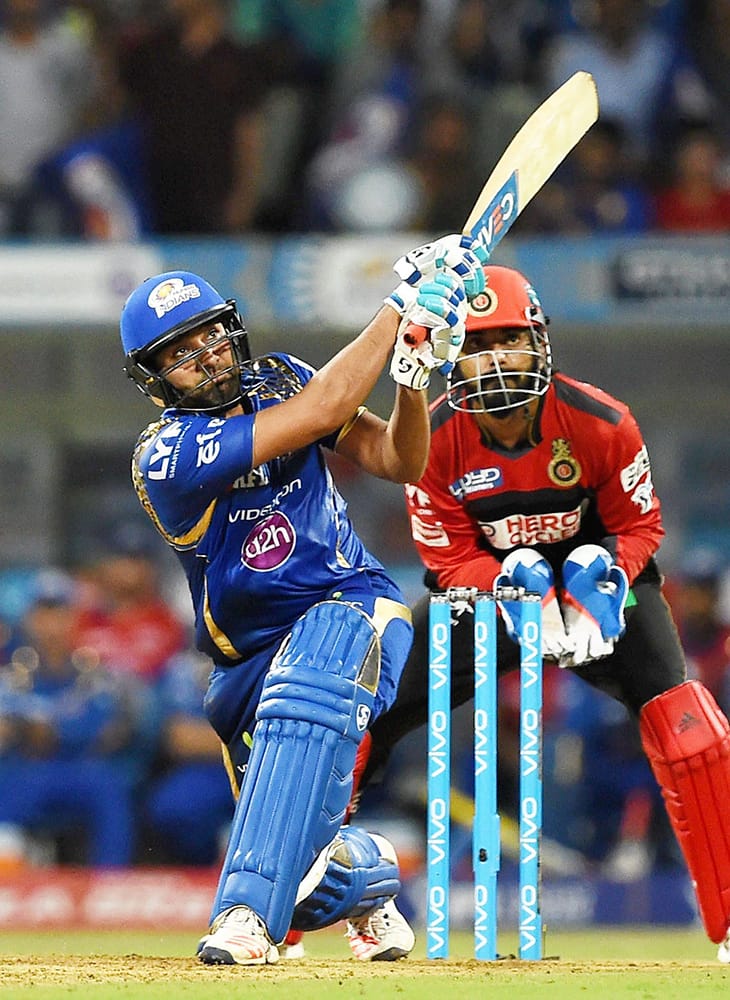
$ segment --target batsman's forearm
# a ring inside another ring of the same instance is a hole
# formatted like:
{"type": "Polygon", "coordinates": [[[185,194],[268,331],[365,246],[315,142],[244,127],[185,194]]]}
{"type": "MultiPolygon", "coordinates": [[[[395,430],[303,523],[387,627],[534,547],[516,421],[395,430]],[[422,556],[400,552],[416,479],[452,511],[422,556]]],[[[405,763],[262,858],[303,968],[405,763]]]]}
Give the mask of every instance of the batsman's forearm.
{"type": "Polygon", "coordinates": [[[430,417],[428,407],[428,396],[426,390],[416,390],[398,385],[393,411],[389,420],[384,446],[384,459],[385,477],[394,482],[416,482],[425,473],[430,445],[430,417]]]}
{"type": "Polygon", "coordinates": [[[395,310],[384,305],[357,338],[341,350],[315,374],[304,390],[311,396],[316,393],[319,397],[319,405],[331,412],[332,430],[341,425],[367,398],[375,386],[393,347],[400,319],[395,310]]]}
{"type": "Polygon", "coordinates": [[[277,456],[303,448],[340,428],[352,417],[374,388],[393,347],[399,322],[398,313],[385,305],[357,338],[340,351],[316,373],[300,392],[276,406],[260,410],[256,416],[253,457],[254,464],[258,465],[277,456]]]}

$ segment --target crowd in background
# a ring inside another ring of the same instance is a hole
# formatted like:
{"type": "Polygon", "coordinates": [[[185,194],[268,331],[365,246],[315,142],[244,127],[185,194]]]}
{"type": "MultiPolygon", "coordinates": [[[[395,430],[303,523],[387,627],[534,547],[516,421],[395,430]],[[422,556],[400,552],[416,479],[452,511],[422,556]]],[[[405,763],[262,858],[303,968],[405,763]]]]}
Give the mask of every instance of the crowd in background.
{"type": "MultiPolygon", "coordinates": [[[[0,573],[0,863],[147,864],[214,865],[234,803],[218,742],[204,714],[203,699],[211,664],[193,649],[190,624],[173,593],[168,593],[155,548],[145,538],[120,540],[82,566],[0,573]]],[[[568,671],[546,668],[544,712],[545,837],[577,853],[586,864],[617,878],[631,878],[657,868],[681,865],[656,786],[627,713],[617,702],[591,689],[568,671]]],[[[707,549],[692,550],[666,588],[688,658],[689,672],[707,685],[725,711],[730,709],[730,568],[707,549]]],[[[364,811],[417,830],[423,825],[425,758],[424,733],[418,733],[398,747],[383,780],[364,795],[364,811]]],[[[500,808],[506,817],[518,816],[519,687],[517,674],[500,681],[500,808]]],[[[473,789],[472,722],[466,715],[454,725],[454,784],[467,800],[473,789]]]]}
{"type": "MultiPolygon", "coordinates": [[[[726,234],[730,229],[730,3],[722,0],[268,0],[0,0],[0,238],[126,240],[145,236],[415,230],[444,233],[459,228],[489,170],[526,117],[553,89],[579,68],[593,72],[601,95],[601,119],[520,219],[521,234],[693,232],[726,234]]],[[[154,548],[120,544],[85,565],[30,573],[13,612],[0,605],[0,858],[107,865],[138,863],[214,864],[233,805],[217,742],[203,714],[208,665],[192,648],[190,623],[164,592],[154,548]]],[[[548,670],[546,685],[546,834],[620,877],[678,861],[653,779],[624,710],[563,671],[548,670]]],[[[691,553],[667,588],[693,675],[702,678],[727,713],[730,709],[730,621],[727,568],[705,553],[691,553]]],[[[379,809],[422,820],[423,793],[410,764],[422,772],[426,756],[406,743],[373,801],[379,809]]],[[[517,696],[513,677],[501,683],[500,794],[505,812],[515,811],[517,696]]],[[[470,793],[469,724],[457,767],[464,793],[470,793]]]]}
{"type": "Polygon", "coordinates": [[[193,649],[191,628],[168,594],[153,548],[143,542],[119,542],[72,571],[54,567],[26,573],[5,573],[4,596],[12,587],[15,599],[4,601],[0,675],[0,858],[25,863],[54,861],[120,867],[136,862],[213,865],[218,857],[222,832],[232,815],[233,800],[218,741],[202,710],[210,663],[193,649]]]}
{"type": "Polygon", "coordinates": [[[449,232],[465,219],[484,178],[524,119],[552,90],[580,68],[593,73],[600,93],[601,119],[520,220],[521,233],[727,232],[730,221],[730,11],[724,0],[357,0],[3,0],[0,4],[0,235],[125,240],[147,235],[325,232],[396,229],[449,232]]]}

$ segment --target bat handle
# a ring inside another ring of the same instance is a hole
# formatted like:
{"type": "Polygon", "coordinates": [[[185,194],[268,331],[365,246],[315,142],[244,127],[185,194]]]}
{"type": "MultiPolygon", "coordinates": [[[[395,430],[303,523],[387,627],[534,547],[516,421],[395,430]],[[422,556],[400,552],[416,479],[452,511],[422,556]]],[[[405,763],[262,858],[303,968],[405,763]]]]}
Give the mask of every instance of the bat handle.
{"type": "Polygon", "coordinates": [[[417,346],[426,341],[430,332],[426,327],[411,323],[407,326],[403,336],[405,343],[412,347],[417,346]]]}

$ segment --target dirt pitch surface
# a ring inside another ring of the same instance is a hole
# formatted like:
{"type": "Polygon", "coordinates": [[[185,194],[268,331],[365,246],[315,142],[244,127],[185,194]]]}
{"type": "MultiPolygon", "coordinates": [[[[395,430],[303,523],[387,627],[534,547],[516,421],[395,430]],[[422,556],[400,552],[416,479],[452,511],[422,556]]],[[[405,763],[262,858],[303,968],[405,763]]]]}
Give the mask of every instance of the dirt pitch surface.
{"type": "MultiPolygon", "coordinates": [[[[243,969],[233,966],[204,966],[192,958],[161,958],[131,954],[116,956],[88,955],[50,955],[34,958],[6,956],[2,958],[2,986],[41,986],[76,987],[104,983],[154,983],[199,984],[215,982],[240,981],[242,975],[253,975],[265,982],[296,982],[339,979],[341,984],[363,981],[395,981],[404,974],[434,981],[445,978],[452,982],[473,980],[477,973],[482,982],[493,977],[501,982],[525,977],[526,967],[524,962],[504,960],[489,966],[474,960],[446,961],[422,961],[410,959],[405,963],[357,963],[350,959],[337,960],[308,958],[301,962],[280,962],[273,966],[243,969]]],[[[587,989],[590,977],[599,973],[656,972],[666,976],[674,971],[711,969],[716,976],[722,967],[700,962],[577,962],[544,960],[536,964],[530,963],[530,978],[550,980],[556,973],[577,979],[585,976],[587,989]]]]}

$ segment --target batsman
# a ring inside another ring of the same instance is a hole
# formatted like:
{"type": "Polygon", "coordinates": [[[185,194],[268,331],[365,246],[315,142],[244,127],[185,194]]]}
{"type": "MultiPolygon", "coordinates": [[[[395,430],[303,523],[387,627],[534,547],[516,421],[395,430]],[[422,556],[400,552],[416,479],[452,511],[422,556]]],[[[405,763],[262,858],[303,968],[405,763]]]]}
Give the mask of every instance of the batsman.
{"type": "Polygon", "coordinates": [[[197,646],[212,661],[205,710],[220,739],[237,804],[208,929],[199,946],[199,959],[206,964],[262,965],[275,963],[289,932],[315,929],[347,919],[349,942],[356,959],[385,961],[405,957],[414,947],[414,934],[394,903],[400,887],[396,852],[385,838],[342,822],[350,798],[356,752],[369,723],[392,703],[412,637],[410,613],[398,588],[357,536],[326,465],[324,449],[335,450],[378,477],[400,482],[422,475],[430,441],[426,391],[432,370],[451,367],[463,341],[467,299],[484,290],[484,275],[470,239],[456,235],[418,249],[395,262],[400,282],[362,333],[318,371],[287,352],[251,358],[246,330],[236,305],[197,274],[178,269],[147,279],[128,298],[120,319],[128,377],[164,412],[140,435],[131,471],[139,500],[185,570],[193,603],[197,646]],[[389,358],[398,382],[392,415],[385,421],[362,406],[389,358]],[[398,330],[413,319],[432,331],[422,349],[410,350],[398,330]]]}
{"type": "MultiPolygon", "coordinates": [[[[687,680],[685,659],[663,590],[655,555],[663,536],[660,504],[653,487],[649,455],[630,408],[600,389],[554,369],[546,316],[537,293],[525,276],[510,267],[484,266],[486,289],[469,303],[464,346],[443,393],[431,406],[432,441],[425,475],[405,487],[411,535],[425,568],[425,582],[430,591],[465,586],[487,591],[497,586],[517,586],[542,595],[543,655],[624,704],[638,723],[643,747],[662,792],[667,812],[693,881],[702,921],[721,962],[730,962],[730,725],[708,690],[697,680],[687,680]]],[[[429,592],[413,607],[414,640],[394,705],[373,723],[357,757],[362,789],[382,767],[398,739],[427,721],[428,628],[429,592]]],[[[452,705],[461,705],[473,696],[473,618],[465,612],[454,619],[452,705]]],[[[520,602],[503,602],[498,630],[498,670],[501,675],[519,666],[520,602]]]]}

